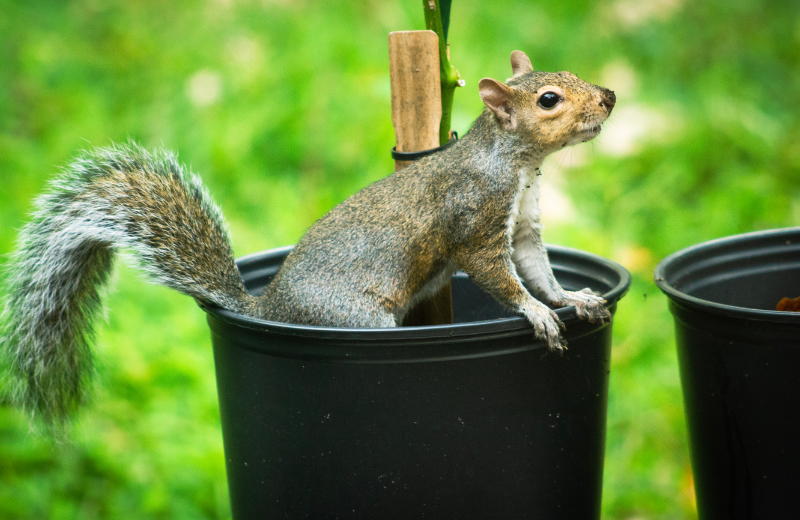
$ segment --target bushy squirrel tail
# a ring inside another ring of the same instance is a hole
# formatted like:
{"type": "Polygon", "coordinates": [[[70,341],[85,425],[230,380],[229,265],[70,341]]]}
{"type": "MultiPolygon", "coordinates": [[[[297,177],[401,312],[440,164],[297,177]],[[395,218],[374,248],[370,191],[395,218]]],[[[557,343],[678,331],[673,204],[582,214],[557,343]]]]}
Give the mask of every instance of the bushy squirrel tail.
{"type": "Polygon", "coordinates": [[[134,143],[85,152],[51,183],[49,192],[39,197],[31,221],[21,230],[17,249],[8,264],[8,296],[3,314],[2,349],[13,371],[13,394],[18,403],[50,424],[62,424],[86,399],[93,368],[90,344],[93,336],[92,323],[102,306],[100,292],[109,276],[115,251],[125,247],[154,282],[171,287],[204,303],[212,303],[243,314],[258,315],[258,300],[246,293],[234,261],[226,228],[221,213],[197,177],[183,168],[172,153],[164,151],[149,152],[134,143]]]}

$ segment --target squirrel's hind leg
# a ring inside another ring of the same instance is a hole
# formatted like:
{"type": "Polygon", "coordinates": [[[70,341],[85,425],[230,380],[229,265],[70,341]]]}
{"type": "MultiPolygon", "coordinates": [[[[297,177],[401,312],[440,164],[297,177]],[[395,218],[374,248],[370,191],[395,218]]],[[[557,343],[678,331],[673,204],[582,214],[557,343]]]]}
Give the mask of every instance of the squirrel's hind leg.
{"type": "Polygon", "coordinates": [[[397,326],[397,321],[394,315],[384,307],[374,298],[362,293],[338,292],[327,291],[318,286],[293,284],[287,286],[282,283],[280,288],[276,287],[267,295],[265,319],[287,323],[332,327],[365,328],[393,328],[397,326]]]}

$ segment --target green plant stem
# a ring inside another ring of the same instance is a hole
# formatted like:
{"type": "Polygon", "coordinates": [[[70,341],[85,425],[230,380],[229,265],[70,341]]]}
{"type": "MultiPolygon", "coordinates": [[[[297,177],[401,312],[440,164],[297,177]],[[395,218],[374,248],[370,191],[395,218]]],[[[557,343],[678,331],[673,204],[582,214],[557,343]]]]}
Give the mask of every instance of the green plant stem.
{"type": "MultiPolygon", "coordinates": [[[[424,9],[427,29],[434,31],[439,36],[439,46],[441,89],[442,115],[440,125],[440,146],[449,141],[450,133],[452,106],[455,88],[461,85],[459,72],[450,64],[446,38],[446,30],[443,26],[439,0],[422,0],[424,9]]],[[[449,7],[450,0],[445,0],[449,7]]]]}

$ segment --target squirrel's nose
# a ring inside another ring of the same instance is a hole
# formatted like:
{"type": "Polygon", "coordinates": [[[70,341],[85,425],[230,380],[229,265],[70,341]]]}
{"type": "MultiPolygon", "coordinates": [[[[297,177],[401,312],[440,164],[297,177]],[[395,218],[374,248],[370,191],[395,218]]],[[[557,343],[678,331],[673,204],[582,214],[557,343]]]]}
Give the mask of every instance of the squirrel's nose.
{"type": "Polygon", "coordinates": [[[614,92],[610,90],[604,90],[601,94],[601,99],[600,106],[606,108],[609,114],[610,114],[615,105],[616,101],[616,97],[614,92]]]}

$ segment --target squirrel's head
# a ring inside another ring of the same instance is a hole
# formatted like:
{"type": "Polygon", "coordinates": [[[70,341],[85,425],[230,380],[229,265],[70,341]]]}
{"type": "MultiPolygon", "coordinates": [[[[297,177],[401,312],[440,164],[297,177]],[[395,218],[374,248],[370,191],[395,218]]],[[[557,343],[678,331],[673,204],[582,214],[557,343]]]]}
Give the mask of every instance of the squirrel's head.
{"type": "Polygon", "coordinates": [[[585,82],[570,72],[549,73],[534,71],[529,57],[523,51],[512,51],[511,58],[513,75],[505,84],[490,78],[483,78],[479,84],[480,96],[503,130],[518,135],[527,141],[538,145],[545,155],[565,146],[587,141],[598,135],[602,124],[610,114],[616,102],[614,91],[585,82]]]}

